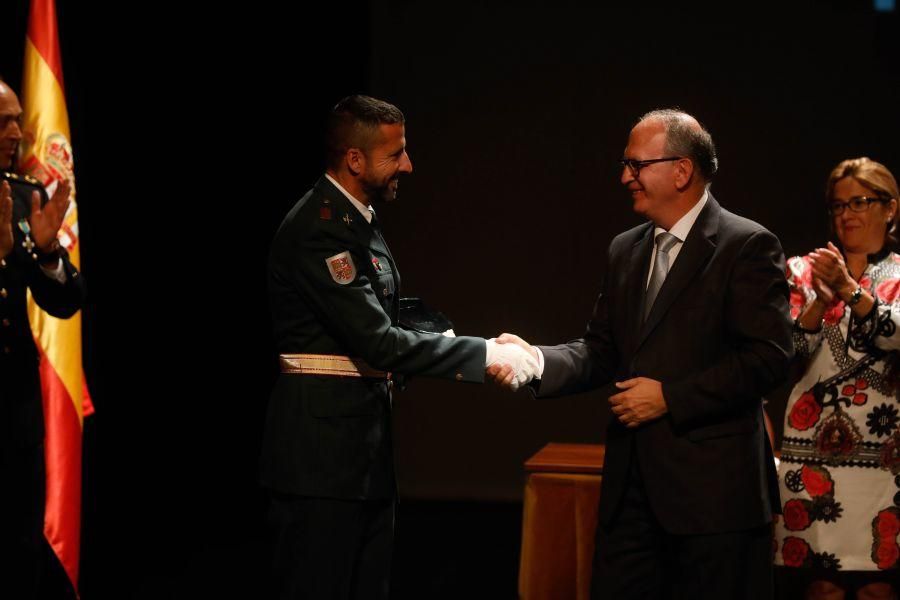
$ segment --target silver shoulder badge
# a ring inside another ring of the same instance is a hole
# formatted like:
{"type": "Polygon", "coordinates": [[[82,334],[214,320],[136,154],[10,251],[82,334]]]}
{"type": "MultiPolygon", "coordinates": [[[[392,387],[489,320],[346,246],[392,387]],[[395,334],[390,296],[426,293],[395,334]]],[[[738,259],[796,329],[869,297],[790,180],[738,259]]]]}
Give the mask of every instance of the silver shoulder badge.
{"type": "Polygon", "coordinates": [[[340,285],[346,285],[352,282],[356,276],[356,268],[349,251],[345,251],[324,260],[334,281],[340,285]]]}

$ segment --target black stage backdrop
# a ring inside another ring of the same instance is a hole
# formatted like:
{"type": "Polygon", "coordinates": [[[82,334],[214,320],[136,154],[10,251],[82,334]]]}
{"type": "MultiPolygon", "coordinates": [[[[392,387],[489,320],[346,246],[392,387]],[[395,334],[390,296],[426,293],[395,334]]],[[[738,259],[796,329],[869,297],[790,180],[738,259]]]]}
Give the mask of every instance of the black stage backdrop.
{"type": "MultiPolygon", "coordinates": [[[[511,330],[534,342],[557,343],[580,335],[600,286],[607,244],[616,233],[638,223],[618,182],[617,161],[634,119],[654,107],[679,106],[703,120],[718,144],[721,169],[713,190],[725,207],[763,223],[780,237],[788,254],[802,253],[826,241],[828,232],[822,209],[822,185],[830,167],[843,158],[865,154],[900,172],[900,70],[896,14],[875,13],[870,2],[745,3],[741,7],[676,3],[479,2],[425,3],[387,0],[292,9],[250,5],[189,8],[187,3],[155,2],[105,8],[58,0],[64,69],[76,162],[83,268],[91,294],[84,313],[87,375],[97,412],[86,425],[82,588],[84,598],[192,596],[190,586],[217,579],[252,588],[260,576],[258,544],[263,502],[254,478],[263,417],[275,370],[264,287],[267,246],[282,216],[319,176],[322,116],[342,96],[360,91],[388,99],[404,110],[414,174],[402,182],[398,201],[378,209],[404,280],[404,295],[419,295],[454,319],[457,333],[490,336],[511,330]]],[[[417,379],[395,399],[401,494],[409,499],[517,502],[522,497],[522,462],[547,442],[602,442],[606,418],[603,392],[545,402],[484,387],[417,379]]],[[[8,1],[0,29],[0,73],[18,89],[28,3],[8,1]]],[[[780,431],[785,388],[771,398],[770,413],[780,431]]]]}

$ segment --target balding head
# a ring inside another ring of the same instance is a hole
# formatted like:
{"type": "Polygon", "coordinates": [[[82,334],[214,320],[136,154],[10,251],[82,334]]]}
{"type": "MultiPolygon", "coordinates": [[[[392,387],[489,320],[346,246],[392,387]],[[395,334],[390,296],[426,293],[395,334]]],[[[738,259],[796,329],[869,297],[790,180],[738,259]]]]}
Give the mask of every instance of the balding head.
{"type": "Polygon", "coordinates": [[[647,113],[641,117],[636,127],[643,125],[660,124],[666,133],[665,152],[667,156],[680,156],[690,159],[700,176],[707,182],[711,181],[718,168],[718,162],[715,146],[710,134],[703,127],[698,120],[689,114],[677,109],[659,109],[647,113]]]}
{"type": "Polygon", "coordinates": [[[11,169],[14,163],[19,144],[23,137],[21,124],[22,110],[17,95],[6,83],[0,80],[0,169],[11,169]]]}

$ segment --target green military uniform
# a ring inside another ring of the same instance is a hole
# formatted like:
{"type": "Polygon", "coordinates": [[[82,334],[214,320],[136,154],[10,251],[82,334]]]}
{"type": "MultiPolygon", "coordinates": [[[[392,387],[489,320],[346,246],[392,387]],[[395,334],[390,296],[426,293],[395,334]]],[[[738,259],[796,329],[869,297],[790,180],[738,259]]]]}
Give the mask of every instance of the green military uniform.
{"type": "MultiPolygon", "coordinates": [[[[325,176],[288,212],[273,241],[269,261],[269,295],[277,349],[280,354],[308,353],[357,357],[379,370],[482,383],[485,369],[485,341],[480,338],[445,336],[404,330],[397,325],[400,277],[376,220],[370,225],[355,206],[325,176]]],[[[358,531],[341,538],[338,525],[324,525],[323,510],[339,520],[338,512],[321,506],[353,506],[363,511],[379,501],[392,512],[396,488],[392,451],[390,382],[382,378],[281,374],[270,397],[261,461],[261,483],[293,506],[280,505],[281,527],[299,527],[295,522],[286,526],[283,520],[308,519],[315,511],[318,533],[309,531],[303,543],[318,548],[316,552],[293,550],[294,559],[275,558],[288,587],[307,592],[283,593],[284,597],[350,596],[361,582],[328,583],[329,579],[362,577],[351,564],[347,570],[327,571],[346,553],[358,553],[358,531]],[[314,512],[308,499],[316,499],[314,512]]],[[[384,526],[381,551],[390,554],[390,526],[384,526]]],[[[388,579],[386,573],[369,573],[375,579],[388,579]]]]}

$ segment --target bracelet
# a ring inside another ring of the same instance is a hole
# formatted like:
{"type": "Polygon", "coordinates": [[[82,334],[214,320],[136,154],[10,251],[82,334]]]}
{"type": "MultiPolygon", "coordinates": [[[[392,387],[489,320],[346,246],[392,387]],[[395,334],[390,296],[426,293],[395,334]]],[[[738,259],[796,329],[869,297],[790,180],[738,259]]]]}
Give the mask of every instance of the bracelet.
{"type": "Polygon", "coordinates": [[[846,303],[847,305],[851,307],[855,305],[861,300],[863,289],[861,286],[858,286],[852,293],[846,303]]]}

